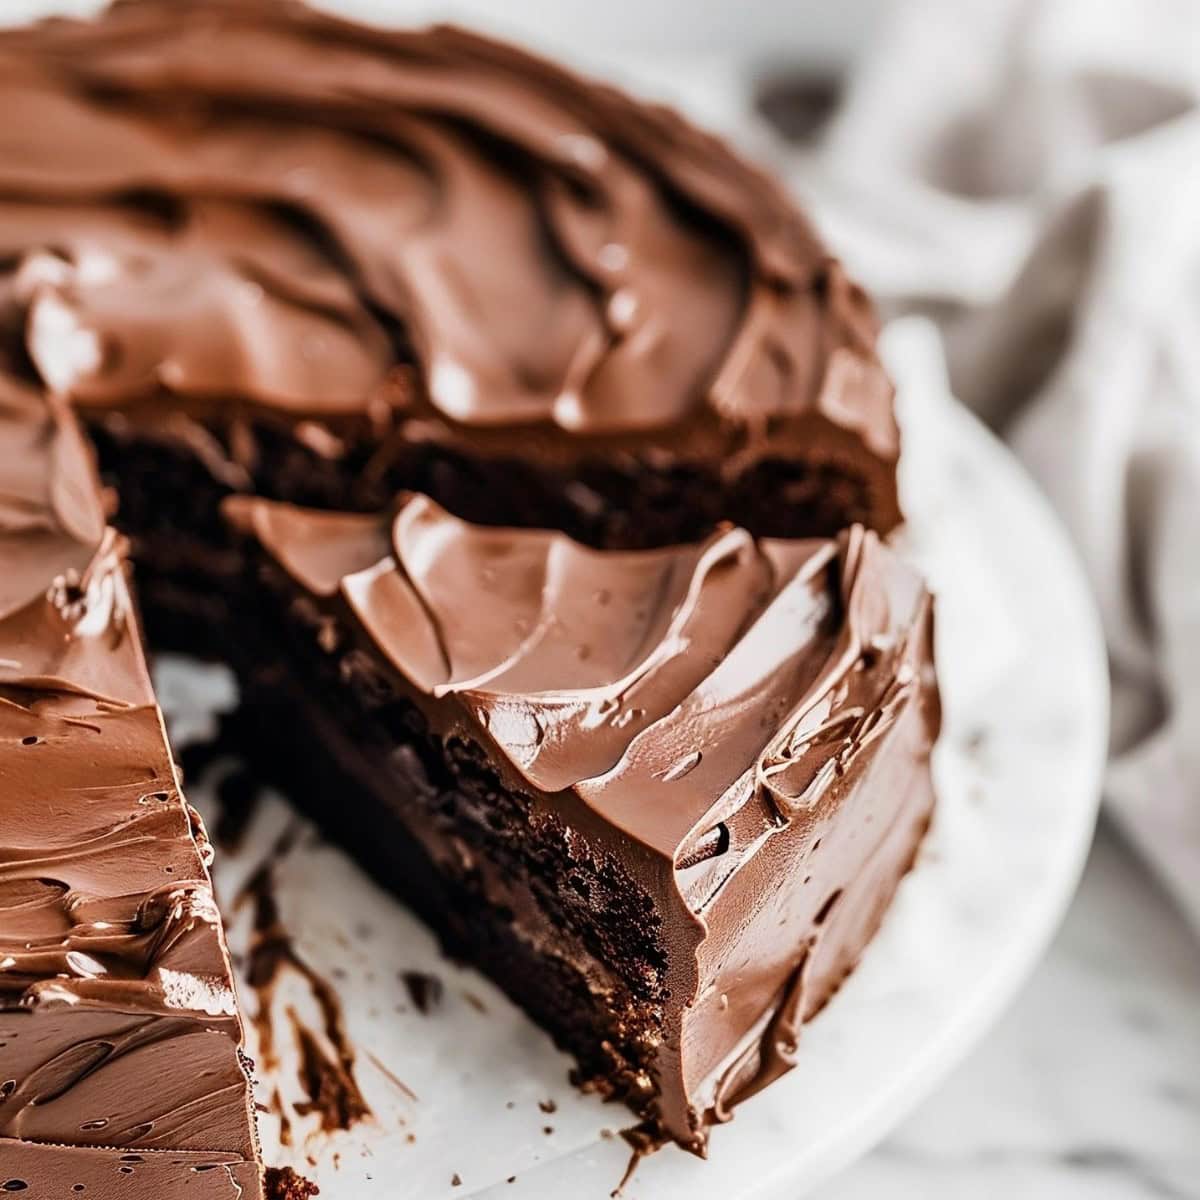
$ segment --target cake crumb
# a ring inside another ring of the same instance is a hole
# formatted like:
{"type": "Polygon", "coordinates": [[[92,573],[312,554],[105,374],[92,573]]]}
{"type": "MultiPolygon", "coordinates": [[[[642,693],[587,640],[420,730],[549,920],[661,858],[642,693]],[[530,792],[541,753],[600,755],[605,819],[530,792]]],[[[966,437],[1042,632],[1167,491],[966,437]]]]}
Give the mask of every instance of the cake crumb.
{"type": "Polygon", "coordinates": [[[265,1194],[268,1200],[308,1200],[320,1194],[320,1189],[310,1181],[298,1175],[291,1167],[267,1168],[264,1178],[265,1194]]]}
{"type": "Polygon", "coordinates": [[[400,978],[407,990],[412,1003],[422,1015],[428,1015],[441,1005],[444,993],[442,981],[436,976],[425,972],[407,970],[400,972],[400,978]]]}
{"type": "Polygon", "coordinates": [[[462,1182],[460,1175],[458,1173],[454,1173],[451,1178],[451,1186],[456,1187],[461,1186],[462,1182]]]}
{"type": "Polygon", "coordinates": [[[557,1105],[553,1098],[539,1101],[538,1106],[542,1113],[551,1114],[557,1111],[557,1105]]]}

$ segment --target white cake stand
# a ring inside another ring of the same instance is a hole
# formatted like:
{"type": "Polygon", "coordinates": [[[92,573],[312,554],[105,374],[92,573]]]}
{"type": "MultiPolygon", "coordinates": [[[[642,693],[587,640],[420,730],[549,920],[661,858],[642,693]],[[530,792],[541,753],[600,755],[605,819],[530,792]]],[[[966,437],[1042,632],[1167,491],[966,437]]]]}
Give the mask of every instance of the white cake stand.
{"type": "MultiPolygon", "coordinates": [[[[945,393],[935,341],[921,322],[904,322],[887,331],[884,351],[899,385],[906,440],[903,481],[910,524],[907,540],[938,592],[938,656],[947,720],[936,760],[940,800],[934,827],[883,928],[834,1002],[805,1030],[798,1069],[737,1110],[734,1122],[715,1131],[707,1163],[670,1148],[640,1163],[623,1194],[631,1200],[792,1200],[870,1147],[910,1110],[982,1036],[1031,970],[1055,928],[1078,879],[1095,820],[1107,729],[1107,680],[1102,637],[1080,568],[1047,505],[1005,449],[945,393]]],[[[444,962],[423,927],[367,881],[340,852],[305,836],[276,869],[282,916],[306,962],[338,985],[356,1058],[355,1075],[375,1115],[346,1133],[324,1134],[290,1108],[301,1098],[288,1004],[311,1029],[321,1030],[311,989],[298,975],[286,978],[273,1007],[283,1063],[262,1081],[261,1099],[277,1091],[292,1124],[292,1147],[280,1146],[277,1113],[261,1118],[268,1162],[291,1162],[339,1200],[473,1196],[512,1200],[607,1200],[626,1169],[630,1149],[613,1133],[631,1122],[624,1110],[578,1094],[566,1082],[568,1063],[501,995],[478,976],[444,962]],[[444,984],[443,1002],[427,1016],[413,1007],[398,976],[406,969],[433,972],[444,984]]],[[[160,668],[160,685],[178,742],[202,729],[231,692],[220,673],[175,659],[160,668]]],[[[296,816],[275,800],[260,812],[241,852],[220,858],[217,883],[225,902],[296,816]]],[[[234,950],[246,945],[246,915],[232,913],[234,950]]],[[[191,797],[207,808],[203,788],[191,797]]]]}

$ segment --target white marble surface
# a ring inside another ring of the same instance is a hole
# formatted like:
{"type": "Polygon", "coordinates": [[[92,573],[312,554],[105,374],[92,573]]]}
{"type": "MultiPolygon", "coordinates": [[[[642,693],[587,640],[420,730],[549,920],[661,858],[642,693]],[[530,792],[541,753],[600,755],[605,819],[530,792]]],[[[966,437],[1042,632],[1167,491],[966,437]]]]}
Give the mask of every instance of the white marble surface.
{"type": "Polygon", "coordinates": [[[1194,1200],[1200,1196],[1200,944],[1133,854],[1103,825],[1078,895],[1052,949],[1003,1021],[923,1106],[873,1152],[815,1193],[815,1200],[1157,1200],[1194,1200]]]}

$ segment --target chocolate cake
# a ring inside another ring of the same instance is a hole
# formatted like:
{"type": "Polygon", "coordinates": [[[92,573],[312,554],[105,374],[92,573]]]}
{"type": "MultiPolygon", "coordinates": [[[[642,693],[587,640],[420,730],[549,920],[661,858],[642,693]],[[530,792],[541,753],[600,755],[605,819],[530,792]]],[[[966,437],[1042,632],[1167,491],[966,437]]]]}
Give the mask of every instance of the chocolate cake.
{"type": "Polygon", "coordinates": [[[228,967],[206,873],[207,839],[182,800],[149,683],[125,575],[128,545],[149,644],[234,659],[259,768],[283,778],[294,796],[578,1057],[581,1080],[632,1103],[653,1138],[703,1151],[709,1125],[788,1065],[799,1024],[826,1002],[873,932],[917,846],[932,803],[927,755],[938,724],[927,595],[881,539],[898,524],[898,435],[869,303],[774,182],[677,116],[487,39],[449,28],[400,33],[366,29],[281,0],[123,0],[96,21],[56,20],[0,33],[0,535],[4,550],[0,647],[0,1177],[55,1187],[78,1174],[89,1195],[256,1196],[261,1186],[228,967]]]}
{"type": "Polygon", "coordinates": [[[858,525],[831,540],[757,540],[727,525],[697,544],[644,551],[593,551],[557,533],[468,525],[424,497],[406,498],[391,518],[310,511],[260,499],[228,501],[229,517],[257,543],[258,627],[247,621],[242,696],[256,718],[254,741],[292,795],[430,922],[453,951],[478,964],[579,1059],[581,1081],[628,1101],[658,1135],[703,1153],[711,1123],[791,1065],[800,1025],[828,1001],[874,931],[927,826],[933,801],[927,758],[938,723],[929,598],[916,574],[858,525]]]}

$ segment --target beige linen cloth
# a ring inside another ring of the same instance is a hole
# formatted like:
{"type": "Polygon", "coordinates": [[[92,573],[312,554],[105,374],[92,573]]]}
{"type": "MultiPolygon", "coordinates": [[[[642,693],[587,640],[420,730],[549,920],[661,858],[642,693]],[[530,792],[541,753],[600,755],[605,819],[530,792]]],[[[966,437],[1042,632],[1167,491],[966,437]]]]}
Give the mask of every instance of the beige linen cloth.
{"type": "Polygon", "coordinates": [[[919,311],[933,317],[942,329],[954,392],[1000,432],[1048,494],[1075,540],[1099,601],[1108,641],[1114,689],[1111,761],[1106,796],[1110,811],[1147,855],[1200,931],[1200,0],[896,0],[851,76],[848,93],[817,151],[791,162],[791,181],[813,206],[826,236],[890,313],[919,311]]]}

